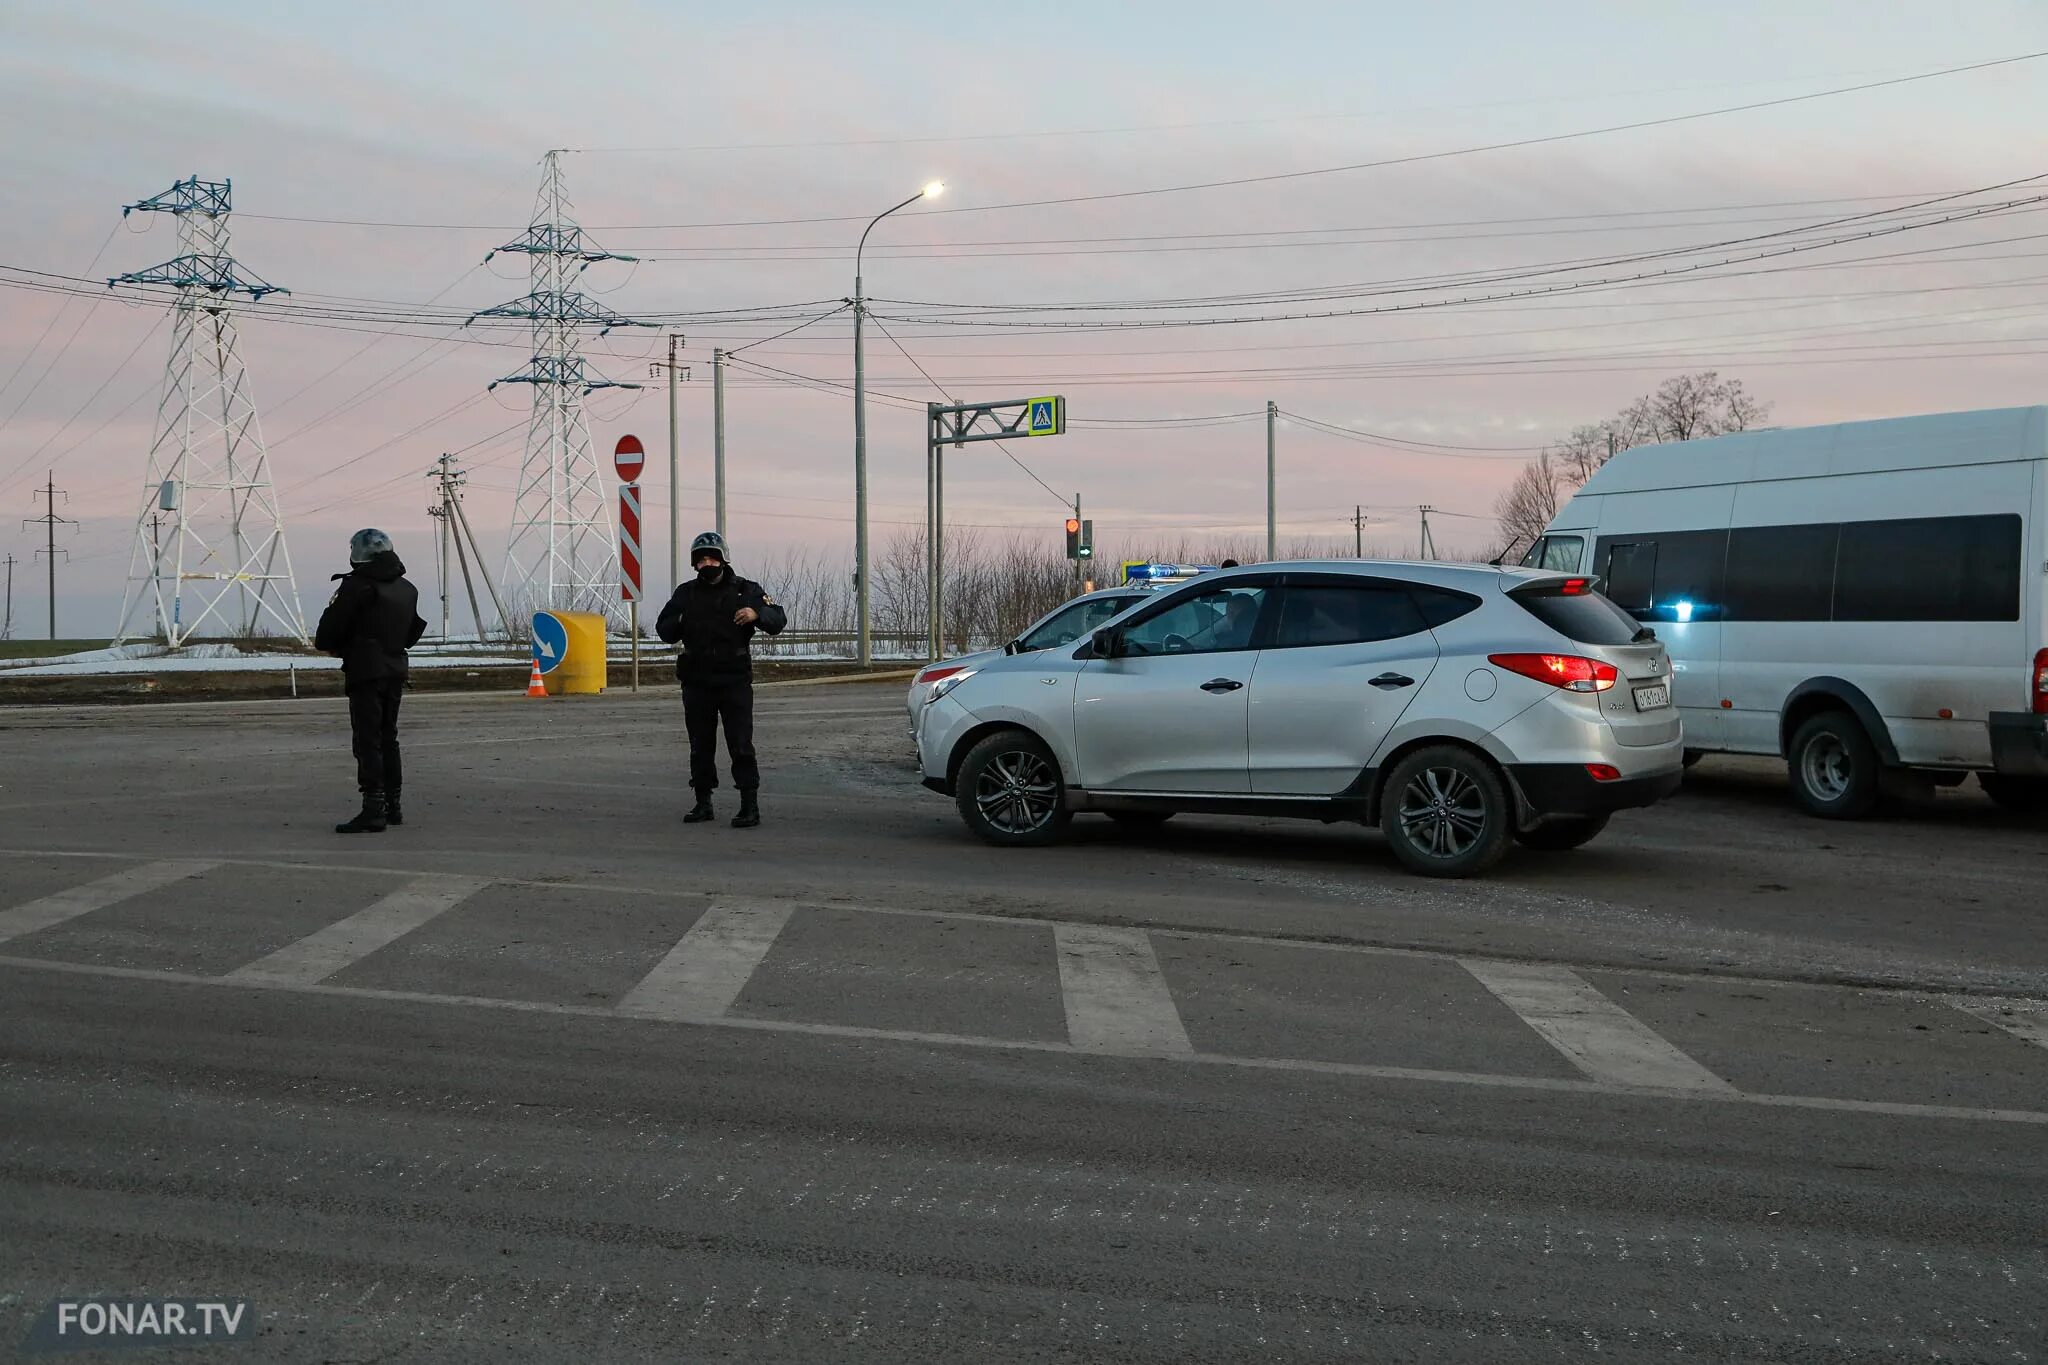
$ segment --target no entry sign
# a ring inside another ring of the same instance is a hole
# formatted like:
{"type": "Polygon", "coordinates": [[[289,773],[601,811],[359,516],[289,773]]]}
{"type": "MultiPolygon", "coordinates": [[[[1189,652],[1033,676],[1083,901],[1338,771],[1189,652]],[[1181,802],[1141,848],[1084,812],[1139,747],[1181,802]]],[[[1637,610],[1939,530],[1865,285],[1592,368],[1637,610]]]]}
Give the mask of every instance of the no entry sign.
{"type": "Polygon", "coordinates": [[[638,437],[630,434],[621,437],[617,443],[614,456],[616,470],[621,482],[630,483],[638,479],[644,467],[645,459],[644,447],[638,437]]]}

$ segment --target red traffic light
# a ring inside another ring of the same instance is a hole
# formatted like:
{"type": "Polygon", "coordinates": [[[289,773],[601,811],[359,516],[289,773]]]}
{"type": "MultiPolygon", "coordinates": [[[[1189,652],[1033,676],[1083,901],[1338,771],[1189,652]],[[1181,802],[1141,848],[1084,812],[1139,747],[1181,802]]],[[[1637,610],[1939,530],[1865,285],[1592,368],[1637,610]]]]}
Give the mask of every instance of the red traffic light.
{"type": "Polygon", "coordinates": [[[1077,535],[1081,528],[1081,523],[1079,519],[1070,517],[1066,520],[1065,527],[1066,532],[1071,535],[1077,535]]]}

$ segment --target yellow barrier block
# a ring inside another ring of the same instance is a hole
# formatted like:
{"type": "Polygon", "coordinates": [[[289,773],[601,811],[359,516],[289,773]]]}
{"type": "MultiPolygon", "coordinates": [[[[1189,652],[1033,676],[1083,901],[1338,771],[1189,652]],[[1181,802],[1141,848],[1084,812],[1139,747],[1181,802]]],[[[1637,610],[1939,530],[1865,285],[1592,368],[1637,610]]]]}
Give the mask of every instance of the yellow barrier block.
{"type": "Polygon", "coordinates": [[[603,691],[607,682],[606,619],[603,614],[560,611],[536,612],[533,623],[534,654],[542,670],[543,683],[549,695],[597,694],[603,691]]]}

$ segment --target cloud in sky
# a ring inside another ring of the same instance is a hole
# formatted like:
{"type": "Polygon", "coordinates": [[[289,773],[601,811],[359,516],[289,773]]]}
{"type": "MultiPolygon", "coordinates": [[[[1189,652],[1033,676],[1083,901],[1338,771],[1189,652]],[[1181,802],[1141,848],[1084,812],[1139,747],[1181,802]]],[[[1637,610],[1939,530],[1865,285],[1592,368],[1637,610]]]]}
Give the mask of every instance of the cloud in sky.
{"type": "MultiPolygon", "coordinates": [[[[2043,114],[2041,63],[1606,137],[1266,185],[989,213],[982,206],[1343,164],[1643,120],[2048,47],[2048,22],[2025,7],[1899,8],[1734,4],[1703,15],[1642,16],[1635,7],[1373,7],[766,5],[726,14],[665,5],[593,4],[569,27],[555,5],[274,7],[216,4],[12,5],[0,22],[0,171],[18,191],[0,225],[0,261],[53,272],[111,274],[170,256],[169,224],[115,235],[119,206],[194,172],[236,181],[235,252],[263,277],[312,295],[479,308],[525,291],[514,261],[478,262],[526,222],[542,149],[565,145],[576,208],[610,246],[659,258],[587,277],[619,311],[705,310],[846,296],[858,220],[751,227],[673,226],[872,214],[936,174],[952,185],[942,212],[905,211],[875,233],[866,264],[870,294],[886,299],[997,303],[1206,297],[1457,273],[1669,247],[1780,229],[1869,206],[1812,201],[1951,190],[2046,171],[2027,133],[2043,114]],[[484,225],[426,229],[357,227],[289,218],[484,225]]],[[[1612,411],[1668,373],[1712,366],[1743,379],[1787,423],[2036,401],[2040,244],[1954,247],[2028,235],[2041,216],[2020,214],[1802,258],[1797,269],[1384,317],[1069,335],[887,322],[868,347],[873,388],[920,404],[944,389],[974,398],[1063,390],[1075,418],[1198,417],[1280,407],[1342,424],[1458,445],[1524,445],[1612,411]]],[[[244,336],[309,607],[343,536],[362,523],[425,537],[425,468],[440,451],[468,446],[477,528],[501,543],[518,463],[522,391],[482,390],[523,358],[499,333],[448,343],[249,321],[244,336]]],[[[83,525],[64,582],[94,612],[119,595],[164,354],[158,314],[110,299],[93,309],[11,289],[0,300],[0,389],[0,546],[50,464],[83,525]]],[[[1080,494],[1102,534],[1262,527],[1264,424],[1257,421],[1171,430],[1096,425],[1016,450],[1062,495],[1080,494]]],[[[734,534],[758,556],[797,546],[843,556],[851,540],[850,400],[736,366],[728,392],[734,534]]],[[[1357,502],[1398,520],[1375,538],[1399,546],[1416,502],[1483,515],[1518,457],[1387,452],[1289,425],[1280,432],[1282,535],[1345,537],[1357,502]]],[[[1056,535],[1056,500],[998,454],[967,452],[949,467],[949,507],[960,522],[1056,535]]],[[[922,517],[921,414],[878,400],[869,420],[877,538],[922,517]]],[[[708,517],[709,353],[780,327],[690,328],[683,421],[685,532],[708,517]]],[[[842,384],[851,373],[844,315],[747,353],[760,363],[842,384]]],[[[592,400],[600,446],[629,428],[662,450],[666,402],[652,389],[592,400]]],[[[659,337],[621,332],[592,351],[616,377],[641,380],[659,337]]],[[[650,543],[664,544],[662,460],[649,469],[650,543]]],[[[1479,518],[1443,525],[1443,542],[1477,547],[1491,528],[1479,518]]]]}

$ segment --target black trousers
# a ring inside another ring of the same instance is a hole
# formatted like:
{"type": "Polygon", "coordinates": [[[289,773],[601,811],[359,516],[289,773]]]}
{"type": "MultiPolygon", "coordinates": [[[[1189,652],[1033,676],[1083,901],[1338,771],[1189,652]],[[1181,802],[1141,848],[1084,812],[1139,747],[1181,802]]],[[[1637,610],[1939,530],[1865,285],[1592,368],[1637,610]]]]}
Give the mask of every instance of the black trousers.
{"type": "Polygon", "coordinates": [[[354,756],[356,760],[358,786],[361,791],[398,791],[402,783],[402,771],[397,729],[400,704],[405,684],[401,678],[353,685],[347,688],[354,756]]]}
{"type": "Polygon", "coordinates": [[[734,787],[746,793],[759,787],[759,771],[753,741],[753,690],[749,677],[688,682],[682,686],[686,726],[690,749],[691,785],[699,794],[718,788],[716,738],[722,721],[734,787]]]}

